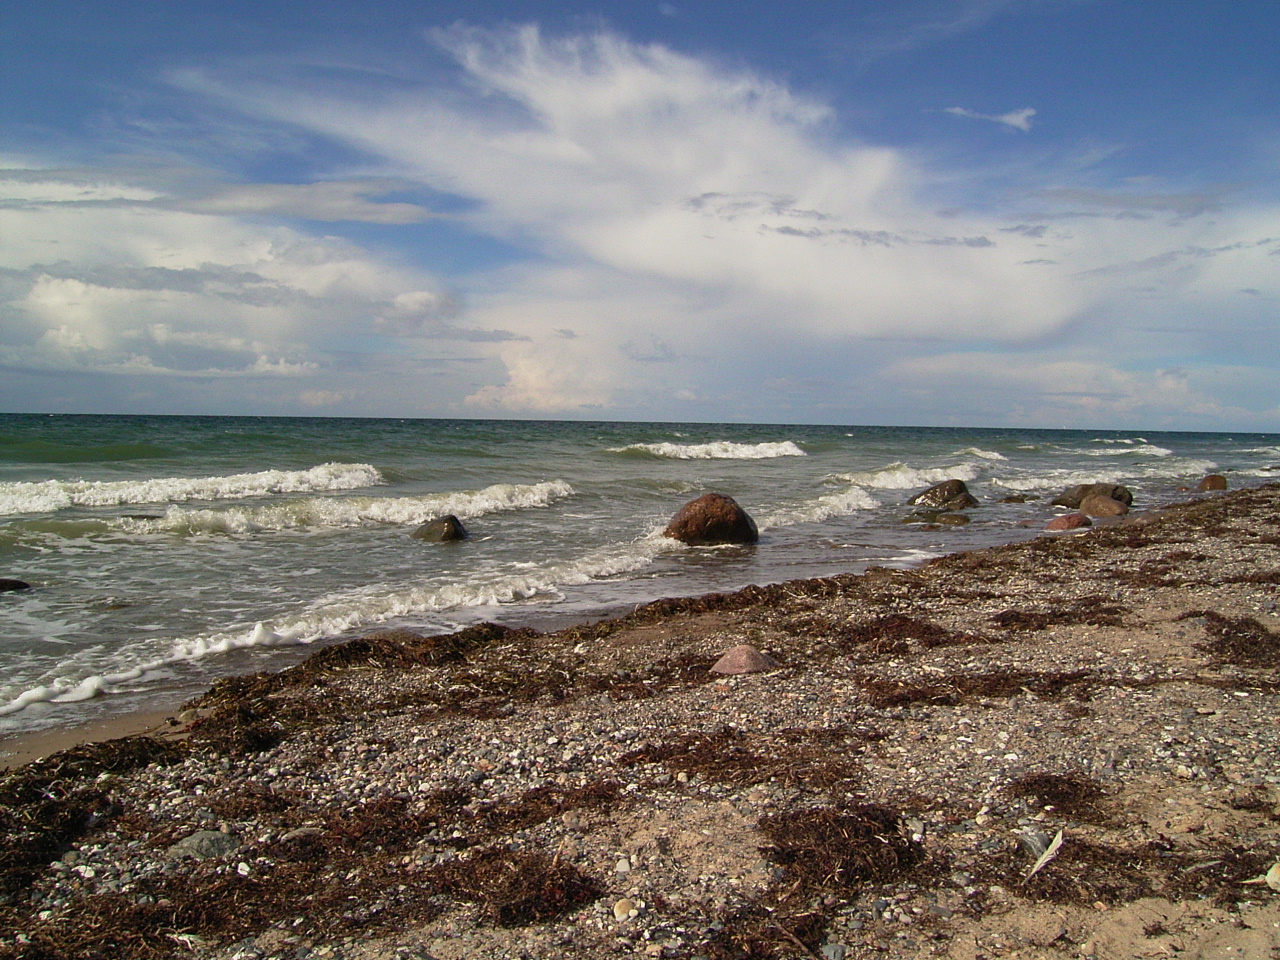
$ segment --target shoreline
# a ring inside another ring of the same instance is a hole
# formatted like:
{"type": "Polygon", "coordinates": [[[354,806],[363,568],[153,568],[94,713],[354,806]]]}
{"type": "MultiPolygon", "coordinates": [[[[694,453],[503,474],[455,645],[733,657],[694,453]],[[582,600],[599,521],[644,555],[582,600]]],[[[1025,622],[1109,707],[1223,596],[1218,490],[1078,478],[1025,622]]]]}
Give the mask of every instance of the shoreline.
{"type": "MultiPolygon", "coordinates": [[[[650,603],[622,617],[546,633],[484,625],[439,638],[387,632],[325,648],[287,671],[221,680],[198,703],[203,716],[180,743],[133,740],[80,748],[0,780],[0,795],[17,798],[22,783],[112,812],[47,853],[0,865],[11,899],[0,903],[0,925],[22,932],[38,955],[87,956],[82,929],[136,960],[172,955],[172,932],[198,960],[261,958],[491,960],[507,957],[794,957],[976,960],[980,957],[1268,956],[1280,948],[1280,898],[1265,879],[1280,860],[1280,612],[1280,484],[1192,501],[1076,534],[947,555],[907,570],[889,569],[650,603]],[[777,661],[762,673],[709,674],[720,653],[746,643],[777,661]],[[173,852],[211,830],[231,845],[197,860],[173,852]]],[[[26,957],[21,942],[0,938],[0,959],[26,957]]]]}

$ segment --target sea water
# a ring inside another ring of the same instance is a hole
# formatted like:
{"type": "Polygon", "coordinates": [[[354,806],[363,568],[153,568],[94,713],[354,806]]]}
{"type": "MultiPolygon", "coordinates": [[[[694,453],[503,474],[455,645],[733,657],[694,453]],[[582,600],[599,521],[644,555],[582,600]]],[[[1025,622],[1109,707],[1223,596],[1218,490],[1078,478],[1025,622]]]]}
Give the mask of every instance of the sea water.
{"type": "Polygon", "coordinates": [[[1280,474],[1280,437],[1273,435],[714,424],[377,419],[0,415],[0,576],[32,583],[28,591],[0,594],[0,734],[71,724],[142,709],[170,709],[219,677],[290,666],[319,645],[391,627],[436,634],[485,620],[546,629],[620,613],[653,599],[920,562],[933,556],[1041,535],[1051,496],[1076,483],[1103,481],[1128,485],[1139,509],[1176,501],[1207,472],[1224,472],[1233,488],[1254,485],[1280,474]],[[762,537],[754,547],[690,548],[661,536],[661,530],[681,504],[709,490],[731,495],[755,518],[762,537]],[[906,523],[909,496],[950,477],[964,480],[982,503],[965,527],[906,523]],[[461,543],[429,543],[409,537],[418,524],[449,512],[461,518],[471,536],[461,543]],[[1036,498],[1026,503],[999,502],[1016,493],[1036,498]]]}

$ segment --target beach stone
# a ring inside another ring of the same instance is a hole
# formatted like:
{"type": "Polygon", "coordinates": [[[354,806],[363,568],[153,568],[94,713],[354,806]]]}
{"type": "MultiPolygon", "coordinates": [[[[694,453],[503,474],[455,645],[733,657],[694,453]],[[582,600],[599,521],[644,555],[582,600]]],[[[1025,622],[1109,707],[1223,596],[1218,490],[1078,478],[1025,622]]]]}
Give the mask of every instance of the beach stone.
{"type": "Polygon", "coordinates": [[[450,514],[428,521],[413,531],[410,538],[432,542],[451,542],[466,539],[467,532],[461,521],[454,515],[450,514]]]}
{"type": "Polygon", "coordinates": [[[692,545],[742,544],[755,543],[759,538],[757,526],[751,517],[742,509],[732,497],[717,493],[709,493],[688,502],[677,512],[663,532],[663,536],[692,545]]]}
{"type": "Polygon", "coordinates": [[[239,849],[241,845],[239,838],[234,835],[215,830],[201,830],[190,835],[169,847],[167,853],[171,858],[190,857],[200,860],[222,857],[239,849]]]}
{"type": "Polygon", "coordinates": [[[979,506],[979,501],[970,494],[965,483],[958,479],[949,479],[933,486],[909,499],[907,505],[922,506],[947,511],[959,510],[979,506]]]}
{"type": "Polygon", "coordinates": [[[1121,516],[1129,513],[1129,508],[1125,503],[1107,496],[1090,495],[1084,498],[1080,504],[1079,511],[1087,516],[1097,518],[1121,516]]]}
{"type": "Polygon", "coordinates": [[[0,592],[16,592],[31,589],[31,585],[24,581],[16,579],[4,578],[0,578],[0,592]]]}
{"type": "Polygon", "coordinates": [[[638,913],[633,900],[624,897],[615,902],[613,909],[614,916],[617,921],[625,921],[638,913]]]}
{"type": "Polygon", "coordinates": [[[1225,477],[1221,475],[1207,475],[1201,480],[1197,486],[1197,491],[1201,492],[1222,491],[1227,489],[1228,485],[1225,477]]]}
{"type": "Polygon", "coordinates": [[[1048,531],[1064,531],[1078,529],[1092,526],[1092,522],[1089,517],[1082,513],[1070,513],[1055,518],[1049,521],[1045,528],[1048,531]]]}
{"type": "Polygon", "coordinates": [[[1102,483],[1078,485],[1069,489],[1051,501],[1052,505],[1065,507],[1072,510],[1079,510],[1084,499],[1091,496],[1107,497],[1122,503],[1128,506],[1132,505],[1133,497],[1131,491],[1121,485],[1102,483]]]}
{"type": "Polygon", "coordinates": [[[772,671],[781,665],[771,657],[749,644],[740,644],[730,649],[710,668],[711,672],[728,675],[736,675],[772,671]]]}

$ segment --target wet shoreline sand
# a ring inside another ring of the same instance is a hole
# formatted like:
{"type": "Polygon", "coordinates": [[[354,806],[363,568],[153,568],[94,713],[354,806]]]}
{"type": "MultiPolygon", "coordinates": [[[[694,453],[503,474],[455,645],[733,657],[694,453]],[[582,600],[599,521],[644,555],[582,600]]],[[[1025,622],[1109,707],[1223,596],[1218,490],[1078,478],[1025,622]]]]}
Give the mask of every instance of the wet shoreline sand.
{"type": "Polygon", "coordinates": [[[30,855],[4,861],[0,957],[112,956],[363,960],[528,957],[1000,957],[1259,956],[1280,949],[1280,897],[1264,879],[1280,857],[1280,733],[1275,722],[1279,677],[1280,485],[1185,504],[1085,532],[940,558],[913,570],[885,570],[645,605],[626,617],[547,634],[485,626],[442,638],[387,633],[325,649],[290,671],[221,681],[199,703],[203,717],[181,744],[134,738],[58,754],[0,781],[9,826],[30,855]],[[780,669],[738,677],[707,673],[721,652],[743,642],[772,654],[780,669]],[[24,816],[22,784],[60,799],[44,812],[69,824],[54,848],[24,816]],[[205,860],[182,855],[182,844],[203,831],[230,838],[205,860]]]}

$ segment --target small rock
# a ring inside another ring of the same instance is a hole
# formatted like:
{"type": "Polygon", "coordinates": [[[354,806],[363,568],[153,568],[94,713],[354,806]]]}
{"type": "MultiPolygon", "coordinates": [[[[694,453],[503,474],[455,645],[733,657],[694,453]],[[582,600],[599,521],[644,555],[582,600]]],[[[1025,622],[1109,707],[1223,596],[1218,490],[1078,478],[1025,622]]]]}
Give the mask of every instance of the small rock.
{"type": "Polygon", "coordinates": [[[728,675],[736,675],[772,671],[781,665],[771,657],[749,644],[739,644],[729,650],[710,668],[711,672],[728,675]]]}
{"type": "Polygon", "coordinates": [[[201,830],[192,834],[169,847],[167,853],[172,859],[189,856],[199,860],[209,859],[224,856],[240,848],[241,844],[239,838],[234,835],[215,830],[201,830]]]}
{"type": "Polygon", "coordinates": [[[1083,513],[1078,512],[1063,515],[1050,520],[1044,529],[1048,531],[1064,531],[1078,529],[1092,526],[1092,521],[1083,513]]]}
{"type": "Polygon", "coordinates": [[[455,515],[450,514],[428,521],[413,531],[410,538],[432,542],[450,542],[464,540],[468,534],[462,523],[455,515]]]}
{"type": "Polygon", "coordinates": [[[630,919],[638,915],[638,910],[635,902],[629,898],[624,897],[615,902],[613,906],[613,912],[616,920],[620,922],[630,919]]]}
{"type": "Polygon", "coordinates": [[[615,866],[615,872],[619,874],[624,874],[632,872],[632,863],[628,858],[624,857],[618,860],[615,866]]]}
{"type": "Polygon", "coordinates": [[[844,944],[831,942],[823,945],[821,949],[821,956],[826,960],[842,960],[846,957],[847,949],[844,944]]]}

